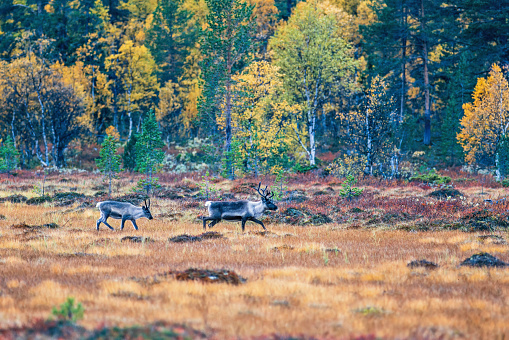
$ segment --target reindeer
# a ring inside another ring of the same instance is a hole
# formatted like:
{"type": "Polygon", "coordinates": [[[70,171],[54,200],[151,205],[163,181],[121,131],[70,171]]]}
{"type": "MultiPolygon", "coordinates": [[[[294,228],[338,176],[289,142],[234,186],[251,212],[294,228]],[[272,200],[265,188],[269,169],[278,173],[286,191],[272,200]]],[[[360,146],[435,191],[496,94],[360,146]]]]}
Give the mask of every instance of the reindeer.
{"type": "Polygon", "coordinates": [[[107,223],[107,219],[111,217],[115,219],[121,219],[121,230],[125,229],[124,228],[125,220],[130,220],[137,231],[138,227],[135,221],[140,218],[144,217],[150,220],[154,219],[153,218],[149,209],[150,205],[150,198],[148,202],[144,202],[145,205],[141,207],[137,207],[131,203],[123,202],[109,201],[105,201],[97,203],[96,207],[100,209],[101,214],[100,218],[97,220],[96,229],[99,230],[100,223],[103,223],[107,226],[112,230],[115,230],[107,223]]]}
{"type": "Polygon", "coordinates": [[[251,202],[253,201],[242,200],[234,202],[212,201],[207,201],[204,205],[208,207],[209,217],[202,217],[204,230],[206,230],[206,221],[213,221],[209,224],[209,228],[211,228],[221,220],[232,221],[242,221],[242,231],[244,232],[246,223],[248,220],[260,224],[265,231],[266,229],[263,222],[257,219],[267,210],[277,210],[277,206],[272,201],[273,194],[269,191],[267,191],[267,186],[260,191],[261,186],[261,182],[256,190],[257,190],[261,197],[261,201],[251,202]]]}

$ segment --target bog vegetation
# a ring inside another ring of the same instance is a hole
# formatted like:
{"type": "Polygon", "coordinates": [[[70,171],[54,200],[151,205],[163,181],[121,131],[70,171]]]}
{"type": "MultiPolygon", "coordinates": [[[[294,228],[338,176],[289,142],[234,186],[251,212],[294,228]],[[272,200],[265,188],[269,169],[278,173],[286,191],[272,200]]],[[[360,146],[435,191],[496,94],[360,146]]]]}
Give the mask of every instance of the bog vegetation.
{"type": "MultiPolygon", "coordinates": [[[[35,335],[69,339],[126,338],[212,338],[303,339],[332,338],[357,339],[390,338],[412,339],[503,338],[509,334],[507,319],[509,291],[508,201],[504,199],[506,189],[490,177],[457,172],[435,173],[433,177],[446,177],[455,189],[417,180],[411,182],[382,180],[367,177],[354,183],[314,174],[288,175],[276,211],[270,212],[262,219],[267,229],[249,221],[242,233],[240,223],[219,223],[204,233],[199,215],[207,215],[205,185],[214,199],[257,199],[258,178],[230,180],[189,174],[159,174],[159,187],[153,188],[151,210],[154,220],[139,219],[137,232],[130,226],[120,231],[120,220],[109,220],[116,231],[105,228],[95,231],[95,222],[100,215],[95,203],[108,199],[102,174],[47,172],[44,201],[33,190],[33,172],[19,171],[17,176],[2,174],[0,186],[0,307],[0,338],[21,338],[35,335]],[[354,189],[361,189],[362,193],[353,196],[354,189]]],[[[113,186],[114,199],[141,205],[147,192],[133,193],[130,189],[145,176],[120,173],[113,186]]],[[[273,189],[276,176],[262,178],[273,189]]]]}

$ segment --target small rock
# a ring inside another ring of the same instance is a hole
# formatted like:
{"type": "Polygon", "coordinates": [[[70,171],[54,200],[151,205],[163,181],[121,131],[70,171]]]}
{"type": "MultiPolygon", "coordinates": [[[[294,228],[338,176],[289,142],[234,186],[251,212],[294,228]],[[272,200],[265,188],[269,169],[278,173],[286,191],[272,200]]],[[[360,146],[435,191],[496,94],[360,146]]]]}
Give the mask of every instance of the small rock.
{"type": "Polygon", "coordinates": [[[50,229],[54,229],[59,228],[59,225],[55,223],[46,223],[48,224],[43,224],[42,227],[50,229]]]}
{"type": "Polygon", "coordinates": [[[180,243],[194,242],[198,242],[202,241],[202,238],[198,236],[193,236],[185,234],[181,235],[179,235],[168,239],[169,242],[180,243]]]}
{"type": "Polygon", "coordinates": [[[206,232],[199,235],[197,236],[199,237],[203,240],[208,239],[220,239],[225,237],[221,234],[221,233],[213,231],[208,231],[210,232],[206,232]]]}
{"type": "Polygon", "coordinates": [[[155,242],[152,238],[148,237],[134,236],[126,236],[121,239],[121,242],[127,241],[135,243],[151,243],[155,242]]]}
{"type": "Polygon", "coordinates": [[[27,201],[27,197],[26,197],[22,195],[11,195],[11,196],[0,198],[0,202],[4,202],[7,201],[13,203],[22,203],[27,201]]]}
{"type": "Polygon", "coordinates": [[[448,197],[460,197],[465,195],[456,189],[450,188],[444,188],[433,191],[427,196],[432,197],[444,199],[448,197]]]}
{"type": "Polygon", "coordinates": [[[432,262],[431,262],[424,259],[420,260],[415,260],[408,263],[407,266],[408,267],[410,268],[423,267],[427,269],[435,269],[439,267],[438,265],[432,262]]]}
{"type": "Polygon", "coordinates": [[[207,283],[227,283],[237,285],[245,282],[247,280],[240,276],[233,271],[227,270],[214,270],[202,269],[190,268],[184,271],[171,271],[167,274],[174,276],[177,280],[181,281],[185,281],[190,280],[199,281],[207,283]]]}
{"type": "Polygon", "coordinates": [[[31,205],[41,205],[47,202],[52,202],[52,198],[50,196],[44,195],[46,196],[33,197],[27,200],[26,199],[26,204],[31,205]]]}
{"type": "Polygon", "coordinates": [[[53,229],[59,228],[59,225],[55,223],[49,223],[41,225],[29,225],[24,222],[21,222],[23,223],[12,225],[11,228],[14,229],[23,229],[32,230],[44,228],[53,229]]]}
{"type": "Polygon", "coordinates": [[[482,267],[504,267],[508,266],[508,264],[500,260],[488,253],[482,252],[481,253],[475,254],[468,258],[463,261],[459,266],[482,267]]]}

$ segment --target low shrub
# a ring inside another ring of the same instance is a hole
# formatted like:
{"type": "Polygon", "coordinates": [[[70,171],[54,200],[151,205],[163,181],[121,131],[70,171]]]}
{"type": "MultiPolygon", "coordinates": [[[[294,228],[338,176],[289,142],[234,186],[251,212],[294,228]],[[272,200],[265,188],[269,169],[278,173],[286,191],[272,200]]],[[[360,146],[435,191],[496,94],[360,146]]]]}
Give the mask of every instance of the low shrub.
{"type": "Polygon", "coordinates": [[[450,177],[446,176],[441,176],[439,173],[438,174],[434,168],[427,173],[422,173],[416,176],[410,177],[409,181],[412,182],[422,182],[426,183],[439,185],[443,184],[447,184],[451,182],[452,180],[450,177]]]}

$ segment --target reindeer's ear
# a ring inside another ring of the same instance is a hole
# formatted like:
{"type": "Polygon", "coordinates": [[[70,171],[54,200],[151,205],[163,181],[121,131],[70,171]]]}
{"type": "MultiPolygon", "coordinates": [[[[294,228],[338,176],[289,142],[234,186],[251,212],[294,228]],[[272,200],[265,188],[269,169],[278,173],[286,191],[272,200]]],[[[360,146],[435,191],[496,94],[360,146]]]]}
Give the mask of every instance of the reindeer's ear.
{"type": "Polygon", "coordinates": [[[151,202],[149,197],[148,201],[148,205],[147,208],[150,208],[151,202]]]}

